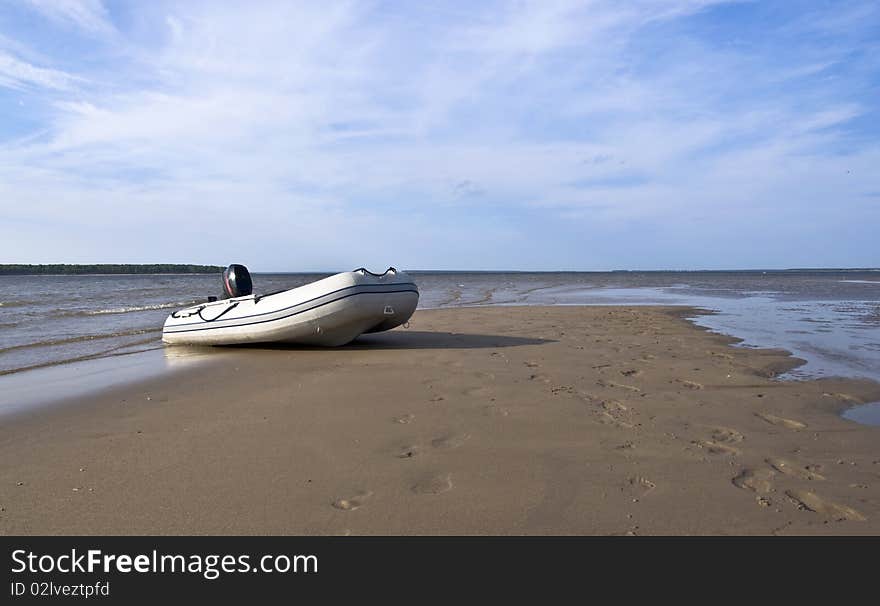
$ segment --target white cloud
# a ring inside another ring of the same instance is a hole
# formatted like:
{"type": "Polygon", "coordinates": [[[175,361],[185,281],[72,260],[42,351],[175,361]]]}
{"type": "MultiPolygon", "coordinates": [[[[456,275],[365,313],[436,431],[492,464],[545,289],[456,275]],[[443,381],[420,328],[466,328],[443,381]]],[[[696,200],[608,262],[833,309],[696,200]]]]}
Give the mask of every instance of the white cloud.
{"type": "Polygon", "coordinates": [[[35,86],[55,90],[66,91],[75,87],[82,79],[59,70],[38,67],[0,50],[0,85],[20,90],[35,86]]]}
{"type": "Polygon", "coordinates": [[[58,24],[72,26],[91,33],[107,34],[115,31],[101,0],[26,0],[30,6],[43,15],[58,24]]]}
{"type": "MultiPolygon", "coordinates": [[[[197,253],[202,245],[224,241],[224,255],[253,256],[268,269],[325,267],[365,255],[404,265],[462,266],[472,253],[486,259],[524,258],[523,237],[550,248],[554,235],[530,234],[529,217],[547,218],[561,231],[580,225],[584,231],[640,219],[668,227],[681,217],[710,224],[713,217],[737,218],[742,208],[784,216],[836,189],[838,198],[880,189],[867,167],[878,157],[876,144],[854,148],[844,157],[835,148],[844,140],[838,129],[867,110],[844,94],[802,95],[778,84],[823,74],[838,62],[840,47],[827,57],[818,52],[799,63],[757,65],[757,58],[684,33],[645,46],[648,35],[720,2],[688,0],[641,0],[637,2],[531,2],[433,12],[421,7],[400,5],[375,12],[370,4],[262,3],[258,6],[219,3],[161,5],[141,16],[139,37],[115,37],[105,66],[79,77],[0,54],[0,83],[18,89],[49,88],[41,136],[0,143],[0,200],[6,221],[77,225],[84,235],[67,243],[67,249],[94,251],[103,237],[110,252],[151,258],[156,246],[175,259],[197,253]],[[395,238],[365,241],[364,237],[393,224],[395,238]],[[82,77],[114,85],[78,87],[82,77]],[[230,225],[250,238],[228,241],[230,225]],[[844,177],[846,165],[860,177],[844,177]]],[[[50,19],[96,34],[116,31],[101,3],[34,3],[50,19]]]]}

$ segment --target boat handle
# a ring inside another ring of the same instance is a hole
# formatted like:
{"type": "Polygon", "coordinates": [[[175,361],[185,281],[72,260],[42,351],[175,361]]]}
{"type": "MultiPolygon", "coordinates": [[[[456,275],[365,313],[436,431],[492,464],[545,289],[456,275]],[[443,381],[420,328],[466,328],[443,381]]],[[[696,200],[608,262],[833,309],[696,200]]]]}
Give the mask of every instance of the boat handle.
{"type": "Polygon", "coordinates": [[[386,271],[381,274],[374,273],[370,271],[363,267],[361,267],[354,270],[353,269],[353,273],[361,272],[377,277],[382,277],[386,275],[390,272],[396,274],[399,272],[393,267],[389,267],[386,271]]]}

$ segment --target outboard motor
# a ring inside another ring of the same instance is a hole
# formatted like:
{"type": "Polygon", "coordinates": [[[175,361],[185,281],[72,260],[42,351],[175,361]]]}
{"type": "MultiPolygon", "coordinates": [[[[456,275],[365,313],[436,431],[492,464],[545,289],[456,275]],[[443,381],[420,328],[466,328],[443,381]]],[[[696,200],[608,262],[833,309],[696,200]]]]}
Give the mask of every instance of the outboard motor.
{"type": "Polygon", "coordinates": [[[251,277],[249,272],[245,266],[238,264],[231,264],[222,272],[223,293],[221,298],[224,299],[246,296],[253,293],[253,286],[251,277]]]}

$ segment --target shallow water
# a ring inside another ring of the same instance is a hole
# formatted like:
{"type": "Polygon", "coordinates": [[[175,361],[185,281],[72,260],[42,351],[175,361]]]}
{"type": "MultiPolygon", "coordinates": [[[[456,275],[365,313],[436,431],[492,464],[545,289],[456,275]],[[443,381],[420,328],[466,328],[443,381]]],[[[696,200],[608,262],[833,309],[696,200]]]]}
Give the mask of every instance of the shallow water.
{"type": "MultiPolygon", "coordinates": [[[[161,348],[161,330],[166,316],[172,311],[219,294],[220,286],[219,276],[210,275],[105,275],[101,276],[0,276],[0,375],[46,366],[91,359],[112,357],[161,348]]],[[[301,285],[321,277],[301,274],[279,277],[267,276],[259,281],[264,290],[275,290],[301,285]]]]}
{"type": "MultiPolygon", "coordinates": [[[[715,314],[695,316],[692,321],[714,331],[743,339],[742,346],[786,348],[807,362],[790,373],[787,378],[838,376],[871,378],[880,381],[880,271],[849,270],[845,271],[496,273],[488,272],[411,272],[421,291],[420,308],[484,305],[590,305],[613,304],[638,305],[687,305],[712,310],[715,314]]],[[[119,356],[161,348],[161,326],[170,311],[220,293],[220,277],[209,275],[136,275],[128,276],[0,276],[0,374],[15,375],[29,369],[119,356]]],[[[254,274],[255,290],[263,292],[292,288],[324,277],[328,274],[254,274]]]]}
{"type": "Polygon", "coordinates": [[[686,305],[712,310],[715,314],[694,316],[694,322],[711,330],[743,339],[743,346],[785,348],[807,363],[789,373],[788,378],[839,376],[880,379],[880,271],[822,272],[622,272],[557,274],[429,274],[418,279],[422,293],[420,307],[437,307],[464,305],[575,305],[579,304],[686,305]]]}
{"type": "Polygon", "coordinates": [[[872,425],[880,425],[880,402],[875,402],[854,407],[847,410],[841,415],[845,418],[861,424],[872,425]]]}

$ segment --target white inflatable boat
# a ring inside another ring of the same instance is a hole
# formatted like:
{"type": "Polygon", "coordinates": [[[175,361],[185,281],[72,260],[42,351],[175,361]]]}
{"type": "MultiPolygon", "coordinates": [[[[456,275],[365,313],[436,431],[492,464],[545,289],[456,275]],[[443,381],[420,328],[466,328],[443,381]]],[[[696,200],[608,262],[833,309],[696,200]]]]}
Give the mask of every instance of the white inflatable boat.
{"type": "Polygon", "coordinates": [[[262,295],[252,295],[252,283],[246,267],[232,264],[223,274],[224,299],[211,301],[174,312],[166,319],[163,330],[163,342],[170,344],[215,345],[278,342],[326,346],[339,346],[350,342],[361,334],[388,330],[408,322],[416,308],[419,296],[418,288],[408,275],[391,268],[382,274],[374,274],[363,268],[335,275],[294,289],[262,295]]]}

